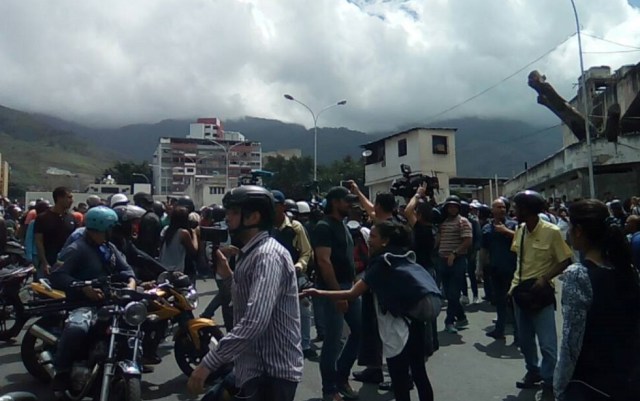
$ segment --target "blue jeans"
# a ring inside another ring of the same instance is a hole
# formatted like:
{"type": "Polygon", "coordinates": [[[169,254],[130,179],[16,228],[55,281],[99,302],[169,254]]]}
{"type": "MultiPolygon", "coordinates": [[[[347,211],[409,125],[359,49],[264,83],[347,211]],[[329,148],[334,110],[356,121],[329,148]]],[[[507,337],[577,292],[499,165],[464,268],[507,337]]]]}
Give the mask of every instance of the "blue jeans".
{"type": "Polygon", "coordinates": [[[456,320],[461,321],[467,319],[463,308],[460,302],[460,297],[467,267],[467,257],[464,255],[457,256],[452,266],[447,266],[447,259],[440,257],[440,274],[444,291],[447,301],[447,309],[446,313],[445,324],[453,324],[456,320]]]}
{"type": "MultiPolygon", "coordinates": [[[[361,333],[361,300],[359,299],[349,302],[349,308],[345,314],[338,311],[334,301],[327,299],[322,299],[322,310],[325,329],[325,337],[321,351],[320,364],[320,369],[322,381],[322,394],[337,394],[337,386],[347,381],[351,370],[357,358],[360,345],[361,333]],[[342,344],[343,327],[345,320],[349,326],[350,334],[343,348],[342,344]]],[[[341,289],[350,289],[353,283],[340,283],[341,289]]]]}
{"type": "Polygon", "coordinates": [[[325,333],[323,313],[322,314],[322,309],[324,302],[321,298],[314,297],[312,298],[313,312],[314,324],[316,329],[316,333],[318,337],[323,338],[325,333]]]}
{"type": "Polygon", "coordinates": [[[302,349],[306,350],[311,348],[311,322],[312,318],[311,307],[311,299],[305,298],[300,300],[300,308],[301,330],[301,341],[302,349]]]}
{"type": "Polygon", "coordinates": [[[517,326],[520,349],[525,359],[526,367],[527,371],[533,373],[539,373],[545,384],[553,385],[553,376],[558,353],[555,317],[555,305],[550,305],[536,313],[530,313],[523,311],[514,301],[514,309],[517,326]],[[536,336],[540,347],[540,352],[542,356],[542,361],[539,365],[538,352],[538,348],[536,342],[536,336]]]}
{"type": "Polygon", "coordinates": [[[508,303],[507,305],[508,292],[510,288],[513,277],[513,272],[510,272],[493,267],[491,267],[492,277],[486,277],[486,280],[492,280],[493,283],[494,297],[497,315],[497,321],[495,327],[495,331],[503,335],[505,331],[505,328],[508,315],[508,303]]]}
{"type": "Polygon", "coordinates": [[[94,311],[90,308],[86,307],[81,307],[70,312],[61,335],[56,352],[54,363],[58,372],[69,372],[74,362],[80,360],[82,355],[86,350],[88,346],[89,332],[93,318],[94,311]]]}

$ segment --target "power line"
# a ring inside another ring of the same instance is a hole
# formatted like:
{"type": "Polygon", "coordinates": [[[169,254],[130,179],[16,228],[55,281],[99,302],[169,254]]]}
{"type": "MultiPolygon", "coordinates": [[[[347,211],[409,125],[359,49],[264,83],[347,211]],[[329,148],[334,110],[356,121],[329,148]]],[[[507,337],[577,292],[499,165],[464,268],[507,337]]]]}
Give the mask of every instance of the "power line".
{"type": "Polygon", "coordinates": [[[436,118],[458,108],[459,107],[481,96],[497,87],[508,80],[512,78],[521,72],[542,59],[554,51],[563,44],[577,34],[573,33],[561,42],[556,45],[537,58],[496,83],[470,97],[461,102],[450,107],[429,117],[425,120],[427,124],[431,122],[436,118]]]}
{"type": "Polygon", "coordinates": [[[518,141],[522,139],[529,138],[538,135],[542,133],[562,126],[564,124],[560,123],[559,124],[536,130],[530,132],[516,137],[505,139],[507,140],[496,142],[499,143],[504,143],[518,141]]]}
{"type": "Polygon", "coordinates": [[[583,32],[581,32],[581,34],[587,36],[606,42],[620,46],[638,50],[640,50],[640,47],[624,44],[610,40],[604,38],[599,36],[583,32]]]}
{"type": "Polygon", "coordinates": [[[605,54],[624,53],[629,53],[640,52],[640,49],[636,49],[634,50],[630,50],[610,51],[583,51],[583,54],[605,54]]]}

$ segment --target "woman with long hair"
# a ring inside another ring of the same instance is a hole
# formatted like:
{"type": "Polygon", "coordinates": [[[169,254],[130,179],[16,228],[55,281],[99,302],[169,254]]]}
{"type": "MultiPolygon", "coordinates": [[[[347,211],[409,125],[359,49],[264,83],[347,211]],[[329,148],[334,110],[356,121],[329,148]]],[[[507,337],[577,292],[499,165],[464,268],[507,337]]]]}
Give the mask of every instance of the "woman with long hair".
{"type": "Polygon", "coordinates": [[[160,261],[169,271],[178,271],[184,273],[185,267],[185,258],[187,254],[196,255],[198,248],[198,239],[196,233],[191,228],[188,211],[185,207],[177,206],[172,211],[169,224],[162,234],[160,250],[160,261]]]}
{"type": "Polygon", "coordinates": [[[569,234],[573,247],[581,253],[581,261],[570,266],[564,273],[562,295],[562,308],[564,320],[562,342],[554,376],[554,391],[557,399],[563,401],[626,400],[638,399],[638,389],[633,387],[631,375],[638,362],[638,349],[640,314],[640,287],[638,274],[632,265],[630,248],[627,240],[619,226],[610,222],[607,206],[598,200],[588,199],[573,203],[569,208],[570,223],[569,234]]]}
{"type": "MultiPolygon", "coordinates": [[[[433,401],[433,391],[425,368],[425,323],[392,313],[394,298],[398,298],[398,289],[389,284],[393,267],[388,262],[392,259],[402,264],[413,264],[423,273],[429,275],[420,265],[415,264],[415,253],[411,250],[412,234],[409,228],[401,224],[387,221],[375,224],[370,233],[369,244],[371,258],[363,279],[359,280],[350,290],[335,291],[311,289],[303,291],[304,296],[322,296],[337,300],[349,300],[358,298],[370,288],[376,297],[375,302],[380,336],[383,344],[383,354],[386,359],[396,401],[410,401],[411,377],[416,385],[420,401],[433,401]]],[[[439,290],[433,281],[434,292],[439,290]]]]}

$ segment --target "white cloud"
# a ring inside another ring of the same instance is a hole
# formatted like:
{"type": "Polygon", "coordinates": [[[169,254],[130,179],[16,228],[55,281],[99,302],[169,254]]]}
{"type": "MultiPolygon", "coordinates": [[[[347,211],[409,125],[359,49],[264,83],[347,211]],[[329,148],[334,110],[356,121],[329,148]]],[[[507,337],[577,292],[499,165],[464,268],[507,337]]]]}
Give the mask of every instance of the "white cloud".
{"type": "MultiPolygon", "coordinates": [[[[392,129],[401,124],[420,122],[494,84],[561,42],[575,31],[570,0],[432,0],[428,1],[350,0],[241,0],[166,0],[144,1],[7,0],[0,2],[0,104],[29,111],[43,112],[95,125],[115,125],[182,117],[215,116],[226,119],[249,115],[313,124],[307,111],[281,96],[288,92],[317,110],[345,97],[349,105],[323,114],[319,125],[338,125],[369,131],[392,129]]],[[[572,98],[579,71],[577,45],[575,36],[542,60],[490,92],[441,117],[475,116],[519,118],[553,124],[553,115],[535,103],[535,94],[526,84],[527,73],[534,68],[543,72],[564,97],[572,98]]],[[[640,12],[623,0],[576,0],[585,32],[613,41],[640,47],[640,12]]],[[[639,53],[585,53],[586,66],[609,65],[614,68],[639,61],[639,53]]],[[[631,50],[586,36],[582,38],[585,52],[631,50]]]]}

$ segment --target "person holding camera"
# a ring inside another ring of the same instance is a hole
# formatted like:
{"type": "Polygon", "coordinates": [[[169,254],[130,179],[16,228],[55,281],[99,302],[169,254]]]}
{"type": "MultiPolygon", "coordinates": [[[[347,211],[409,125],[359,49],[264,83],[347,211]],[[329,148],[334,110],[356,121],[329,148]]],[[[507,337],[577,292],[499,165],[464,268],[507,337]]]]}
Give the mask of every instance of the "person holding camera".
{"type": "MultiPolygon", "coordinates": [[[[295,267],[300,291],[306,286],[311,284],[306,275],[307,266],[313,255],[313,251],[308,236],[304,227],[299,221],[291,219],[287,215],[287,207],[285,201],[285,196],[281,191],[273,190],[272,193],[275,200],[275,222],[274,227],[271,231],[272,238],[274,238],[289,251],[295,267]]],[[[301,298],[300,303],[301,325],[301,336],[303,353],[306,358],[316,358],[317,354],[315,350],[311,348],[311,325],[312,317],[311,304],[310,300],[301,298]]]]}
{"type": "Polygon", "coordinates": [[[513,299],[520,349],[525,359],[527,373],[522,380],[516,383],[517,388],[533,388],[542,382],[542,399],[553,399],[553,378],[557,357],[557,338],[555,318],[555,292],[551,281],[566,269],[571,262],[572,252],[562,237],[558,226],[541,219],[539,215],[546,207],[546,200],[536,191],[527,190],[519,193],[513,198],[517,219],[520,224],[514,236],[511,249],[517,256],[517,265],[509,293],[513,299]],[[539,365],[536,337],[540,346],[542,361],[539,365]]]}

